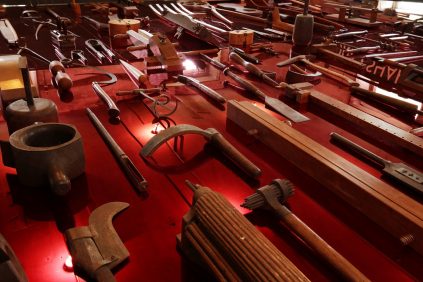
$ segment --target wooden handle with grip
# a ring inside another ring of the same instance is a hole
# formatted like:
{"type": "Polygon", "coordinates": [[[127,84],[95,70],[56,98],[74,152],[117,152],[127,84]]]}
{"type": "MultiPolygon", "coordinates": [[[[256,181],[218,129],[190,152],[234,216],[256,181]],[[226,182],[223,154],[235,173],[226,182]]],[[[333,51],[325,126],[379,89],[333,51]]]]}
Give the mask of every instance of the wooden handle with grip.
{"type": "Polygon", "coordinates": [[[222,150],[223,153],[232,160],[245,172],[250,176],[255,178],[261,175],[261,170],[254,164],[245,156],[240,152],[219,133],[214,133],[211,138],[210,141],[213,145],[222,150]]]}
{"type": "Polygon", "coordinates": [[[72,80],[68,74],[64,72],[60,71],[59,70],[54,78],[58,89],[64,91],[69,91],[73,84],[72,80]]]}
{"type": "Polygon", "coordinates": [[[277,211],[281,216],[281,220],[297,235],[306,243],[318,254],[324,259],[331,265],[337,269],[348,281],[371,281],[347,260],[327,243],[318,235],[296,216],[291,212],[284,206],[280,205],[281,209],[277,211]]]}
{"type": "Polygon", "coordinates": [[[337,80],[345,85],[350,86],[359,86],[359,83],[344,75],[340,73],[330,70],[326,68],[313,63],[305,59],[302,61],[304,62],[310,67],[314,69],[332,77],[332,78],[337,80]]]}

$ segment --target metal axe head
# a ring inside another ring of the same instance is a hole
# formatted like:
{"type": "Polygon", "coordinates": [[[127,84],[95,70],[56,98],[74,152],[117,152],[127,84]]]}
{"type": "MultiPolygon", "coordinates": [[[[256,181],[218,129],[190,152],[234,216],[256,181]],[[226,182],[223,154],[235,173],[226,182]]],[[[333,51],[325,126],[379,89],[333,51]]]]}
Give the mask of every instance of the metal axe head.
{"type": "Polygon", "coordinates": [[[282,61],[276,64],[277,67],[281,67],[295,63],[305,60],[313,59],[315,57],[312,55],[300,55],[288,59],[284,61],[282,61]]]}

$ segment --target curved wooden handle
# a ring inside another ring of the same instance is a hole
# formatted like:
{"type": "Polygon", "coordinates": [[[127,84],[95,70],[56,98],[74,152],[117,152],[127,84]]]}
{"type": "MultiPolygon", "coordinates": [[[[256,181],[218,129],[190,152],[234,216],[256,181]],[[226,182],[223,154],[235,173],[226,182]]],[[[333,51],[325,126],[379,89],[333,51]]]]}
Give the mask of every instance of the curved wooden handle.
{"type": "Polygon", "coordinates": [[[217,147],[222,150],[223,153],[233,161],[239,167],[250,176],[255,178],[261,175],[261,170],[255,165],[245,156],[240,152],[219,133],[216,133],[211,136],[210,142],[217,147]]]}
{"type": "Polygon", "coordinates": [[[324,259],[335,268],[347,279],[350,281],[371,281],[347,260],[327,243],[318,235],[303,222],[286,208],[285,206],[281,206],[286,210],[283,217],[280,219],[289,226],[291,230],[310,246],[310,247],[324,259]]]}

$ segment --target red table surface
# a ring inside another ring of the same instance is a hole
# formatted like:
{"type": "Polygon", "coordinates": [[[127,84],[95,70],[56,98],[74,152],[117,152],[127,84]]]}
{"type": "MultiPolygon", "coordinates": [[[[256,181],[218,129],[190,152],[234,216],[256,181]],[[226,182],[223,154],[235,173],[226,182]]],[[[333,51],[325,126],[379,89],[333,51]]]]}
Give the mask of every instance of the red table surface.
{"type": "MultiPolygon", "coordinates": [[[[104,80],[102,75],[93,75],[90,69],[69,69],[74,81],[73,101],[67,103],[60,101],[55,89],[51,87],[49,71],[37,71],[41,96],[55,101],[59,108],[61,122],[74,124],[82,134],[86,160],[86,170],[84,175],[72,181],[72,191],[64,198],[53,197],[44,189],[32,189],[19,186],[14,169],[0,166],[0,230],[13,248],[31,281],[67,281],[82,280],[70,272],[66,272],[63,266],[68,253],[62,233],[67,228],[86,225],[91,211],[102,204],[113,201],[129,202],[130,207],[115,218],[113,224],[130,253],[130,259],[114,271],[117,281],[196,281],[208,278],[199,266],[184,258],[176,248],[176,236],[181,230],[182,217],[190,208],[192,192],[183,182],[188,179],[221,193],[282,251],[303,273],[314,281],[340,281],[340,277],[269,213],[263,212],[251,212],[238,206],[257,188],[267,184],[276,178],[288,178],[295,184],[295,195],[288,200],[288,205],[295,214],[367,276],[373,281],[406,281],[417,280],[423,277],[423,259],[410,248],[402,246],[397,240],[352,207],[265,146],[248,138],[235,126],[226,123],[226,113],[207,102],[202,95],[191,89],[180,86],[176,96],[180,101],[178,110],[172,117],[177,124],[192,124],[202,128],[214,127],[264,172],[257,183],[246,182],[227,160],[215,157],[209,153],[198,163],[188,161],[202,152],[205,140],[198,136],[188,136],[184,142],[184,158],[191,167],[186,170],[169,146],[162,146],[148,166],[139,156],[140,149],[153,135],[152,115],[138,98],[118,102],[121,113],[121,124],[109,124],[105,107],[91,89],[90,82],[94,80],[104,80]],[[139,197],[130,185],[105,144],[89,120],[83,109],[89,105],[112,135],[149,182],[148,198],[139,197]],[[161,171],[157,168],[169,165],[177,166],[178,171],[161,171]]],[[[396,161],[401,157],[414,166],[419,166],[419,160],[412,156],[400,155],[393,156],[377,144],[368,143],[322,118],[318,111],[311,112],[304,110],[310,121],[292,125],[298,130],[379,178],[381,173],[375,168],[330,143],[328,134],[333,131],[339,132],[365,146],[383,157],[396,161]]],[[[315,88],[347,102],[347,89],[336,82],[324,78],[322,83],[315,88]]],[[[106,68],[118,75],[118,83],[104,88],[112,97],[117,90],[134,88],[119,65],[106,68]]],[[[251,98],[233,90],[221,88],[217,90],[228,99],[247,100],[251,98]]],[[[264,69],[277,71],[274,62],[285,58],[265,60],[264,69]]],[[[5,123],[1,122],[0,129],[3,141],[7,136],[5,123]]],[[[276,92],[263,84],[262,89],[275,96],[276,92]]],[[[265,110],[283,120],[285,118],[265,110]]],[[[257,106],[264,108],[258,101],[257,106]]],[[[208,84],[215,86],[219,83],[208,84]]]]}

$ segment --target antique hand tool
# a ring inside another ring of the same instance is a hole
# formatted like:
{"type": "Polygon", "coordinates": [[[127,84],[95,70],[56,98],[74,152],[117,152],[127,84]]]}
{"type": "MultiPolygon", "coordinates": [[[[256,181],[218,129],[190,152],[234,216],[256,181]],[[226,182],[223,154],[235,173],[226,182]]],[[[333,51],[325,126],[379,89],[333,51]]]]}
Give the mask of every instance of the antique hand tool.
{"type": "Polygon", "coordinates": [[[135,166],[132,161],[121,148],[116,142],[95,114],[88,108],[85,109],[91,121],[101,136],[103,140],[107,145],[131,184],[135,188],[137,192],[143,193],[147,191],[148,183],[144,177],[135,166]]]}
{"type": "Polygon", "coordinates": [[[30,76],[26,57],[18,57],[18,66],[20,69],[25,92],[25,99],[19,99],[9,104],[4,111],[4,115],[7,125],[9,133],[10,134],[20,129],[38,122],[58,122],[58,112],[56,104],[49,99],[41,98],[33,98],[30,76]]]}
{"type": "Polygon", "coordinates": [[[352,94],[360,97],[365,99],[369,99],[378,103],[383,103],[381,104],[387,105],[396,109],[397,110],[413,114],[423,115],[423,111],[418,109],[417,105],[392,97],[378,93],[374,92],[358,87],[353,86],[350,90],[352,94]]]}
{"type": "Polygon", "coordinates": [[[73,84],[72,80],[69,75],[65,72],[65,68],[63,64],[60,62],[55,60],[50,62],[49,66],[49,70],[52,74],[54,78],[55,84],[54,86],[60,90],[61,91],[69,91],[73,84]]]}
{"type": "Polygon", "coordinates": [[[247,53],[243,50],[239,48],[234,47],[230,47],[230,49],[233,53],[234,52],[244,59],[255,64],[259,64],[260,62],[260,60],[256,57],[247,53]]]}
{"type": "Polygon", "coordinates": [[[86,48],[87,48],[100,63],[104,63],[106,58],[108,59],[110,63],[114,63],[116,59],[116,55],[99,40],[97,39],[90,39],[85,41],[86,48]]]}
{"type": "Polygon", "coordinates": [[[199,81],[196,79],[187,76],[181,75],[177,75],[177,80],[182,83],[188,85],[190,85],[198,89],[212,99],[217,102],[221,104],[222,104],[226,103],[226,99],[217,92],[214,90],[203,84],[199,81]]]}
{"type": "Polygon", "coordinates": [[[120,115],[120,111],[119,109],[109,95],[105,92],[101,86],[102,85],[107,85],[114,84],[117,80],[116,76],[112,73],[108,72],[102,72],[110,78],[110,80],[104,81],[96,81],[92,82],[92,87],[95,92],[102,101],[107,105],[109,117],[113,119],[115,119],[120,115]]]}
{"type": "Polygon", "coordinates": [[[213,45],[218,46],[220,45],[215,36],[213,36],[209,29],[217,33],[222,35],[228,32],[227,31],[206,23],[202,21],[197,20],[191,17],[186,14],[180,14],[174,11],[165,5],[162,6],[158,4],[155,6],[149,4],[150,9],[158,16],[167,20],[179,26],[178,31],[176,35],[178,37],[186,30],[195,37],[207,42],[213,45]]]}
{"type": "Polygon", "coordinates": [[[303,14],[297,14],[295,19],[293,32],[292,33],[292,37],[294,45],[301,46],[309,46],[313,38],[314,17],[308,13],[309,4],[309,0],[304,0],[304,9],[303,14]]]}
{"type": "Polygon", "coordinates": [[[268,76],[267,77],[266,73],[254,65],[248,62],[238,55],[237,53],[231,52],[229,56],[229,58],[238,64],[242,65],[249,73],[256,76],[261,79],[267,84],[274,87],[279,86],[279,83],[274,80],[268,76]]]}
{"type": "Polygon", "coordinates": [[[270,33],[260,31],[249,28],[242,27],[244,28],[241,29],[246,30],[251,30],[257,35],[260,37],[271,40],[278,40],[278,42],[282,42],[286,41],[286,36],[270,33]]]}
{"type": "Polygon", "coordinates": [[[71,50],[71,57],[72,61],[79,61],[81,64],[86,65],[88,61],[84,54],[84,51],[82,50],[71,50]]]}
{"type": "Polygon", "coordinates": [[[288,180],[275,179],[269,184],[258,189],[256,193],[246,198],[244,202],[241,206],[251,210],[262,208],[270,210],[285,224],[303,241],[314,251],[344,276],[344,278],[350,281],[371,281],[345,258],[334,249],[324,240],[287,208],[284,204],[293,193],[293,184],[288,180]]]}
{"type": "Polygon", "coordinates": [[[334,132],[330,134],[331,139],[348,148],[356,152],[361,154],[370,160],[383,167],[382,174],[390,176],[404,184],[410,188],[420,193],[423,193],[423,173],[420,172],[402,163],[394,163],[388,160],[384,159],[377,155],[364,148],[342,136],[334,132]]]}
{"type": "Polygon", "coordinates": [[[7,41],[10,46],[16,46],[18,45],[18,41],[19,39],[15,30],[8,19],[0,19],[0,32],[5,40],[7,41]]]}
{"type": "Polygon", "coordinates": [[[199,263],[213,274],[217,281],[272,281],[276,282],[287,281],[310,281],[307,277],[250,222],[222,195],[213,191],[209,188],[186,181],[187,185],[194,193],[191,209],[184,215],[181,233],[177,238],[180,248],[194,261],[199,263]]]}
{"type": "Polygon", "coordinates": [[[186,7],[190,8],[191,10],[198,11],[206,11],[210,13],[217,18],[227,24],[231,26],[233,25],[233,22],[228,19],[224,16],[212,5],[206,2],[186,2],[182,4],[180,3],[176,3],[177,6],[178,4],[180,8],[184,10],[189,14],[193,14],[191,11],[186,9],[186,7]]]}
{"type": "Polygon", "coordinates": [[[85,160],[81,135],[75,127],[67,124],[50,122],[31,125],[20,129],[11,134],[9,138],[9,144],[2,143],[3,164],[16,168],[17,174],[21,183],[30,187],[41,187],[49,185],[54,194],[63,196],[69,192],[71,188],[70,180],[79,176],[84,173],[85,167],[85,160]],[[11,150],[13,155],[4,155],[11,150]],[[8,150],[4,150],[4,146],[10,146],[8,150]]]}
{"type": "Polygon", "coordinates": [[[359,83],[346,76],[342,74],[328,69],[324,67],[318,65],[309,61],[310,56],[304,55],[300,55],[295,57],[294,57],[281,62],[277,63],[277,66],[280,67],[299,62],[301,62],[312,68],[321,72],[324,74],[328,75],[328,76],[337,80],[348,86],[359,86],[359,83]]]}
{"type": "Polygon", "coordinates": [[[131,80],[136,86],[136,87],[145,86],[148,88],[152,88],[152,86],[148,79],[148,76],[141,71],[130,64],[122,60],[118,60],[127,74],[131,80]]]}
{"type": "Polygon", "coordinates": [[[83,16],[82,18],[92,25],[97,31],[106,30],[110,29],[109,28],[108,24],[99,22],[100,21],[95,20],[92,18],[87,16],[83,16]]]}
{"type": "Polygon", "coordinates": [[[129,257],[129,253],[113,226],[112,221],[114,216],[130,206],[128,203],[120,202],[109,202],[95,209],[88,218],[89,224],[85,226],[71,228],[65,231],[66,242],[71,255],[74,265],[84,271],[90,278],[100,282],[109,282],[116,281],[111,270],[121,263],[129,257]]]}
{"type": "Polygon", "coordinates": [[[284,22],[281,21],[279,10],[277,7],[274,7],[272,14],[272,28],[286,32],[288,32],[292,34],[294,29],[294,25],[284,22]]]}
{"type": "Polygon", "coordinates": [[[17,282],[27,282],[29,281],[22,266],[14,252],[12,248],[3,236],[4,235],[0,234],[0,276],[2,281],[17,282]]]}
{"type": "Polygon", "coordinates": [[[162,131],[150,139],[141,150],[140,155],[145,158],[150,156],[152,154],[164,143],[173,138],[186,134],[198,134],[204,136],[209,143],[219,149],[241,169],[250,176],[255,178],[261,175],[261,170],[246,157],[241,153],[230,143],[225,139],[223,135],[213,128],[209,128],[205,130],[189,124],[182,124],[170,127],[162,131]]]}
{"type": "Polygon", "coordinates": [[[260,98],[267,106],[284,116],[295,122],[302,122],[310,119],[296,111],[281,101],[277,99],[268,96],[258,88],[248,81],[241,78],[231,71],[223,64],[203,54],[199,54],[204,61],[211,63],[210,64],[223,71],[224,75],[226,75],[230,77],[245,88],[249,92],[260,98]]]}
{"type": "MultiPolygon", "coordinates": [[[[46,12],[53,17],[56,22],[56,29],[50,31],[51,36],[54,44],[61,48],[74,48],[76,43],[76,39],[77,35],[74,33],[69,31],[68,28],[72,23],[70,19],[65,17],[61,16],[51,9],[47,7],[46,12]]],[[[47,23],[51,24],[50,22],[45,21],[41,23],[43,24],[47,23]]]]}

